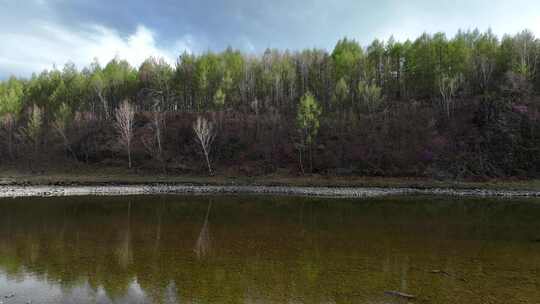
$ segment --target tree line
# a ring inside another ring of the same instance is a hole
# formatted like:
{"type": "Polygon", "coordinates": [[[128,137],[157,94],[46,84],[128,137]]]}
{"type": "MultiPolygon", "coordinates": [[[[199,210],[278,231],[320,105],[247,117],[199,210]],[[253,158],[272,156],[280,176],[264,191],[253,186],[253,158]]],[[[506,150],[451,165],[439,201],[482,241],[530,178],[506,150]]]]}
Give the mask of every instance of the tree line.
{"type": "Polygon", "coordinates": [[[270,49],[259,55],[246,54],[230,48],[218,53],[181,54],[174,66],[159,58],[149,58],[137,68],[117,58],[102,66],[97,60],[80,71],[72,64],[35,74],[29,79],[12,77],[0,83],[1,163],[21,165],[21,159],[34,171],[45,159],[53,163],[56,156],[78,163],[114,165],[126,159],[131,168],[133,153],[135,168],[172,172],[197,172],[205,168],[212,174],[212,161],[222,173],[263,174],[282,171],[292,174],[301,173],[461,177],[510,176],[537,177],[540,167],[540,101],[540,41],[529,30],[499,38],[490,31],[460,31],[450,39],[444,33],[424,34],[414,40],[399,42],[392,38],[387,41],[374,40],[367,48],[348,38],[340,39],[331,53],[317,48],[293,52],[270,49]]]}

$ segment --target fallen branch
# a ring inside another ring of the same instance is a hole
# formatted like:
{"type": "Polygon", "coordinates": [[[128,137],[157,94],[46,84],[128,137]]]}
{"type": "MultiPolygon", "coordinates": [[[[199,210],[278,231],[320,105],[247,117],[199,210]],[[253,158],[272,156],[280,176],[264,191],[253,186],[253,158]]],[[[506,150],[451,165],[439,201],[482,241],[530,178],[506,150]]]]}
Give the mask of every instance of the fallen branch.
{"type": "Polygon", "coordinates": [[[431,272],[429,273],[436,274],[440,274],[448,276],[452,276],[449,273],[443,270],[432,270],[428,272],[431,272]]]}
{"type": "Polygon", "coordinates": [[[387,295],[403,298],[408,299],[415,299],[416,297],[414,295],[408,294],[402,292],[396,291],[385,291],[384,293],[387,295]]]}

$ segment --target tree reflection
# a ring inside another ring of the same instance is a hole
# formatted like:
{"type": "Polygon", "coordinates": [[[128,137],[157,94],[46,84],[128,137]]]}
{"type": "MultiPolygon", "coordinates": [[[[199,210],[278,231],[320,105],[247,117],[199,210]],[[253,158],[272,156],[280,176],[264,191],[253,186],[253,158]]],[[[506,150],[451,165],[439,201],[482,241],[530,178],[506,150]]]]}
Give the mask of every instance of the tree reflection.
{"type": "Polygon", "coordinates": [[[157,208],[156,207],[157,220],[154,249],[154,254],[158,254],[161,240],[162,228],[162,221],[163,215],[165,208],[165,204],[163,200],[161,200],[157,208]]]}
{"type": "Polygon", "coordinates": [[[210,251],[211,243],[209,227],[208,221],[210,212],[212,205],[212,200],[209,200],[208,206],[206,214],[203,225],[201,229],[195,245],[194,251],[198,259],[204,258],[210,251]]]}
{"type": "Polygon", "coordinates": [[[133,258],[131,251],[131,201],[129,201],[127,205],[127,213],[126,224],[125,228],[119,248],[117,250],[118,260],[121,267],[125,269],[131,263],[133,258]]]}

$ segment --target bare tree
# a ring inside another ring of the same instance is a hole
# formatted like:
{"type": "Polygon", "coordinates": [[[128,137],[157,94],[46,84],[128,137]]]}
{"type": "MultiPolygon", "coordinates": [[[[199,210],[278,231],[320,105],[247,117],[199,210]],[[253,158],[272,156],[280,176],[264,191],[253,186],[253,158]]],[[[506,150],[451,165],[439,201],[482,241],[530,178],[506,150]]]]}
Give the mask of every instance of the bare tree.
{"type": "Polygon", "coordinates": [[[131,156],[131,146],[133,135],[134,113],[134,108],[132,104],[128,100],[124,100],[120,105],[115,114],[116,118],[116,127],[120,135],[120,140],[126,147],[128,155],[128,166],[131,170],[132,165],[131,156]]]}
{"type": "Polygon", "coordinates": [[[196,135],[197,139],[201,146],[203,153],[205,157],[209,172],[210,175],[213,175],[213,171],[209,159],[209,154],[216,132],[213,123],[208,121],[205,117],[199,116],[193,125],[193,129],[196,135]]]}
{"type": "Polygon", "coordinates": [[[452,110],[455,95],[460,84],[461,78],[460,76],[456,76],[452,77],[445,75],[444,74],[439,82],[439,90],[440,90],[442,106],[448,118],[450,118],[452,110]]]}
{"type": "Polygon", "coordinates": [[[63,140],[65,151],[72,154],[72,155],[76,160],[76,155],[71,147],[71,143],[68,136],[68,130],[72,123],[73,117],[71,110],[67,104],[63,103],[61,106],[53,123],[54,128],[63,140]]]}
{"type": "Polygon", "coordinates": [[[278,109],[275,107],[270,107],[266,116],[267,122],[270,127],[269,130],[271,143],[269,159],[273,166],[277,167],[276,159],[275,155],[278,149],[279,144],[278,143],[278,136],[280,129],[281,116],[278,109]]]}
{"type": "Polygon", "coordinates": [[[254,138],[257,142],[258,137],[259,139],[259,135],[260,125],[259,127],[260,122],[259,118],[260,110],[261,106],[259,100],[255,98],[250,104],[251,109],[252,109],[255,114],[255,129],[254,138]]]}
{"type": "Polygon", "coordinates": [[[476,61],[477,68],[479,76],[481,89],[485,91],[487,89],[492,78],[492,75],[494,71],[496,63],[495,60],[486,56],[478,56],[475,61],[476,61]]]}
{"type": "Polygon", "coordinates": [[[156,142],[157,142],[158,154],[161,161],[162,161],[163,157],[163,143],[162,145],[163,137],[163,131],[165,128],[165,122],[166,122],[164,113],[159,111],[155,111],[153,117],[153,126],[155,134],[156,142]]]}
{"type": "Polygon", "coordinates": [[[165,113],[157,111],[152,114],[152,120],[150,125],[151,131],[151,135],[141,138],[142,143],[146,150],[149,155],[161,163],[162,169],[165,174],[166,170],[165,159],[163,153],[163,131],[164,133],[166,119],[165,118],[165,113]]]}
{"type": "Polygon", "coordinates": [[[15,128],[16,123],[14,114],[8,113],[1,118],[1,125],[4,132],[3,136],[6,142],[7,148],[7,152],[10,159],[13,160],[14,157],[13,144],[14,146],[15,128]]]}
{"type": "Polygon", "coordinates": [[[77,111],[74,115],[73,121],[72,123],[74,127],[73,130],[75,132],[74,136],[78,139],[79,148],[79,152],[82,153],[85,161],[87,164],[89,162],[89,158],[93,151],[97,151],[97,142],[96,138],[98,118],[95,112],[83,112],[77,111]]]}
{"type": "Polygon", "coordinates": [[[159,59],[149,58],[143,65],[141,73],[142,77],[152,88],[144,88],[143,92],[151,98],[152,102],[152,119],[151,123],[152,135],[142,138],[142,142],[145,148],[150,155],[161,163],[163,172],[166,172],[166,168],[163,155],[163,133],[165,129],[166,116],[167,110],[170,106],[169,101],[174,99],[169,84],[171,70],[169,66],[163,59],[159,59]]]}

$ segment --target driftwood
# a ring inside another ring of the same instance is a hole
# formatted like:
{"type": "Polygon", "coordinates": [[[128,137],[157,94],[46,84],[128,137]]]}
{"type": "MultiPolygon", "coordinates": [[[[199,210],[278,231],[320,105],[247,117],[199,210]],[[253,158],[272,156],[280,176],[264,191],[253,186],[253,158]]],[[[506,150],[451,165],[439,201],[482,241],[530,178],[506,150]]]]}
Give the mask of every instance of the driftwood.
{"type": "Polygon", "coordinates": [[[447,276],[452,276],[449,273],[443,270],[432,270],[428,272],[431,272],[429,273],[435,274],[439,274],[447,276]]]}
{"type": "Polygon", "coordinates": [[[414,299],[417,298],[413,295],[412,295],[397,291],[385,291],[384,293],[387,295],[398,297],[406,299],[414,299]]]}

